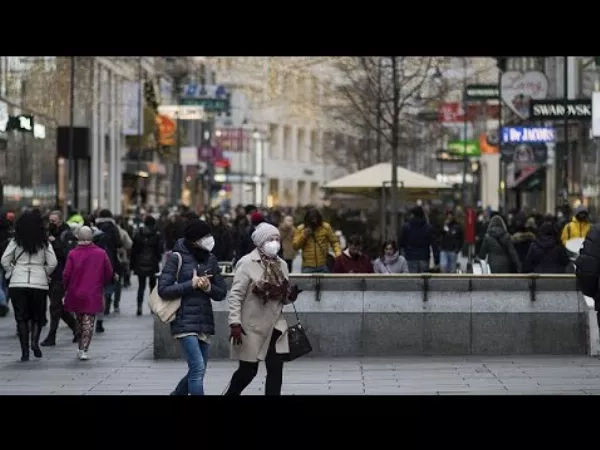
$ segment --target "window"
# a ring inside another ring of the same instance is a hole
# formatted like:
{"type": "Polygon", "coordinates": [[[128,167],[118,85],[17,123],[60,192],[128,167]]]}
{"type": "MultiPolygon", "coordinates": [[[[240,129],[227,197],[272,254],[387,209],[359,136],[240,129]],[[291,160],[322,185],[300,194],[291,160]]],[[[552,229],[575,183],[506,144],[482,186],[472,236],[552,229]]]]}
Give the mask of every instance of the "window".
{"type": "Polygon", "coordinates": [[[269,127],[269,159],[275,159],[279,158],[280,150],[278,145],[279,129],[278,125],[274,124],[270,124],[269,127]]]}
{"type": "Polygon", "coordinates": [[[290,160],[292,155],[292,136],[291,127],[289,126],[284,126],[283,137],[283,155],[282,155],[284,160],[290,160]]]}
{"type": "Polygon", "coordinates": [[[321,152],[318,132],[316,130],[312,130],[310,134],[310,142],[308,152],[309,150],[309,162],[316,162],[317,158],[321,156],[321,152]]]}
{"type": "Polygon", "coordinates": [[[300,162],[306,162],[307,158],[306,159],[307,154],[306,141],[306,130],[302,129],[303,128],[298,128],[297,133],[297,160],[300,162]]]}

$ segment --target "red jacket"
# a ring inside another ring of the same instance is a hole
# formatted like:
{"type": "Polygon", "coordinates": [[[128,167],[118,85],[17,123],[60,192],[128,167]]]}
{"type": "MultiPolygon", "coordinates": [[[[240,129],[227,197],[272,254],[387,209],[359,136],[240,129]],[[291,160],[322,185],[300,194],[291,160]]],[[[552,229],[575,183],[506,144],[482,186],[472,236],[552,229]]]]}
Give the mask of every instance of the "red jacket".
{"type": "Polygon", "coordinates": [[[333,269],[333,273],[344,273],[348,274],[352,273],[359,274],[374,273],[373,265],[369,257],[364,254],[360,254],[356,259],[350,256],[346,249],[340,256],[336,257],[333,269]]]}

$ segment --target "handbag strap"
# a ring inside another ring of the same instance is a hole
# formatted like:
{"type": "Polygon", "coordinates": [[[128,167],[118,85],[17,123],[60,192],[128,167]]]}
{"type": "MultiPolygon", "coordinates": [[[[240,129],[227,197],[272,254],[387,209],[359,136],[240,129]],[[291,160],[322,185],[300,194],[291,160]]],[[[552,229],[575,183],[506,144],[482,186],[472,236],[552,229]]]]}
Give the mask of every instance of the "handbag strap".
{"type": "Polygon", "coordinates": [[[291,302],[291,304],[293,308],[297,321],[298,322],[300,322],[300,320],[297,310],[295,306],[295,302],[291,302]]]}
{"type": "Polygon", "coordinates": [[[180,253],[178,252],[173,252],[177,257],[178,261],[178,265],[175,283],[178,283],[179,278],[181,269],[182,267],[182,257],[180,253]]]}

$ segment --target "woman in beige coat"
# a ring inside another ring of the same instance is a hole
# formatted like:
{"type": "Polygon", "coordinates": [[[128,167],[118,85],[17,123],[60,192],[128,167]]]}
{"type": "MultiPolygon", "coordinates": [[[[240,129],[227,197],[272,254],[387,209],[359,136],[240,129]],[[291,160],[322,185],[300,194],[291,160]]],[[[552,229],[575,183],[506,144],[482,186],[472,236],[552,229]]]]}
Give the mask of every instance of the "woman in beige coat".
{"type": "Polygon", "coordinates": [[[239,360],[239,367],[233,375],[227,391],[225,395],[240,395],[257,374],[259,361],[265,361],[267,371],[265,395],[281,395],[284,355],[289,353],[287,330],[287,324],[282,312],[284,305],[296,300],[299,291],[296,286],[290,287],[288,270],[285,261],[277,256],[280,249],[280,235],[277,228],[267,223],[260,223],[252,235],[252,240],[257,248],[244,257],[238,262],[232,286],[228,297],[229,311],[230,337],[232,341],[232,358],[239,360]]]}

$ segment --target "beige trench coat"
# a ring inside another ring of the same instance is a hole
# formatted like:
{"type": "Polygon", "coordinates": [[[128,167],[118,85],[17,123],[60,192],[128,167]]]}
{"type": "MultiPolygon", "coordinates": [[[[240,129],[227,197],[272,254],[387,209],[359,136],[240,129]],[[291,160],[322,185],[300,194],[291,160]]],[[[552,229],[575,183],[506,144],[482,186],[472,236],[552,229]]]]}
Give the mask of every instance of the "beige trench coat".
{"type": "MultiPolygon", "coordinates": [[[[254,285],[262,278],[263,270],[259,253],[256,249],[249,254],[243,257],[237,264],[231,289],[228,295],[229,316],[228,321],[230,325],[236,323],[241,325],[246,334],[242,336],[242,345],[231,344],[231,358],[243,361],[251,362],[264,361],[267,353],[273,330],[276,329],[282,333],[276,343],[276,353],[281,354],[289,353],[289,348],[287,332],[287,323],[282,313],[284,303],[270,301],[265,305],[262,299],[252,293],[254,285]]],[[[285,277],[290,276],[285,261],[279,258],[281,269],[285,277]]]]}

